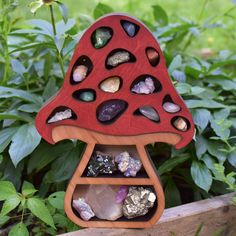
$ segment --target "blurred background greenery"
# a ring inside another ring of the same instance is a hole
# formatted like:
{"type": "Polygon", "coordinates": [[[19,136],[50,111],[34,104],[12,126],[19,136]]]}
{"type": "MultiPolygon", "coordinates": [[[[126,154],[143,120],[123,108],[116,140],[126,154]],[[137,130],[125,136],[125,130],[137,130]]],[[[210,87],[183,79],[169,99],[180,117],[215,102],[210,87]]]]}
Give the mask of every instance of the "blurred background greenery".
{"type": "MultiPolygon", "coordinates": [[[[164,8],[168,15],[170,23],[174,23],[182,18],[186,18],[196,22],[202,24],[212,21],[217,22],[215,25],[211,26],[211,30],[207,30],[201,33],[197,39],[192,43],[192,47],[188,50],[199,53],[198,52],[203,49],[209,49],[215,52],[225,49],[227,44],[227,49],[234,51],[236,51],[235,43],[236,37],[236,23],[235,25],[236,8],[232,0],[192,0],[185,1],[167,0],[163,1],[159,0],[150,0],[146,1],[134,0],[121,0],[117,1],[103,0],[100,1],[96,0],[83,1],[83,0],[69,0],[63,1],[68,8],[69,17],[76,19],[78,25],[80,22],[80,18],[81,14],[91,16],[93,15],[93,10],[99,2],[109,5],[117,12],[125,12],[137,17],[148,22],[153,22],[152,5],[159,5],[164,8]]],[[[49,16],[47,9],[43,8],[38,11],[35,16],[31,13],[28,7],[30,0],[19,0],[19,7],[15,13],[19,18],[24,19],[40,18],[47,19],[49,16]]],[[[55,7],[56,16],[59,17],[59,10],[55,7]]]]}

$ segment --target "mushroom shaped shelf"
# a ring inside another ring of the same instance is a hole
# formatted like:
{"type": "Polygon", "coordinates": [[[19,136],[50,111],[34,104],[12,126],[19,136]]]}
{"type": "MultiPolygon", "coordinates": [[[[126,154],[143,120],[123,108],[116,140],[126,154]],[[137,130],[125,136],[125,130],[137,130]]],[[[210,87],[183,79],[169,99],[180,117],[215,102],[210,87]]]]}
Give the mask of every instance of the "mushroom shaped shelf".
{"type": "Polygon", "coordinates": [[[78,139],[87,143],[86,147],[80,162],[68,186],[65,197],[65,210],[69,218],[75,223],[84,227],[108,227],[141,228],[150,227],[158,221],[164,209],[164,196],[161,184],[152,162],[145,147],[148,144],[155,142],[163,142],[173,145],[178,149],[187,145],[192,139],[194,132],[194,125],[189,111],[181,98],[176,91],[169,77],[162,52],[158,43],[143,23],[133,18],[123,14],[109,14],[99,19],[84,33],[77,46],[69,66],[63,86],[60,90],[39,112],[36,118],[36,128],[46,141],[53,144],[64,139],[78,139]],[[132,219],[122,217],[116,220],[104,220],[96,217],[87,221],[82,219],[72,206],[73,199],[83,195],[84,190],[91,185],[131,186],[151,188],[156,196],[156,203],[148,214],[132,219]],[[101,151],[115,155],[124,150],[137,156],[142,163],[143,169],[136,177],[126,177],[121,174],[90,176],[85,174],[94,151],[101,151]]]}

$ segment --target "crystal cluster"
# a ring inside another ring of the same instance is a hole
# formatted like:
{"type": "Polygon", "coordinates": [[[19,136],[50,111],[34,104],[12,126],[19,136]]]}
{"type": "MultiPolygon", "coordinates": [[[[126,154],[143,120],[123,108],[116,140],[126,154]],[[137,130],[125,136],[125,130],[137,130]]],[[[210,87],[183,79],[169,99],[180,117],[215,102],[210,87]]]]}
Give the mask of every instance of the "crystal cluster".
{"type": "Polygon", "coordinates": [[[122,113],[126,108],[126,102],[122,100],[114,99],[115,100],[110,100],[106,101],[103,103],[98,107],[97,117],[99,121],[104,122],[108,122],[112,120],[122,113]]]}
{"type": "Polygon", "coordinates": [[[87,221],[91,219],[91,218],[95,216],[95,215],[89,204],[87,204],[84,198],[78,198],[78,200],[73,200],[73,206],[78,212],[83,220],[87,221]]]}
{"type": "Polygon", "coordinates": [[[141,161],[134,158],[130,156],[128,152],[123,152],[121,153],[115,157],[115,162],[118,163],[118,168],[124,175],[128,177],[131,176],[136,176],[137,172],[141,169],[142,165],[141,161]]]}
{"type": "Polygon", "coordinates": [[[84,65],[80,65],[76,67],[73,72],[73,81],[77,83],[82,81],[86,78],[88,71],[88,67],[87,67],[84,65]]]}
{"type": "Polygon", "coordinates": [[[108,67],[109,66],[115,67],[122,63],[127,62],[130,60],[130,56],[129,52],[125,51],[118,51],[116,52],[108,58],[107,63],[108,67]]]}
{"type": "Polygon", "coordinates": [[[150,94],[154,92],[155,88],[154,82],[152,78],[151,77],[147,77],[144,81],[141,81],[136,84],[132,87],[131,91],[138,94],[150,94]]]}
{"type": "Polygon", "coordinates": [[[98,49],[103,47],[108,43],[112,36],[111,34],[111,30],[109,28],[104,27],[97,29],[93,34],[93,35],[92,39],[94,47],[98,49]]]}
{"type": "Polygon", "coordinates": [[[146,188],[140,187],[130,187],[129,190],[128,194],[124,200],[123,209],[124,216],[128,218],[129,219],[144,215],[148,213],[149,209],[153,207],[156,200],[156,195],[150,190],[146,188]]]}
{"type": "Polygon", "coordinates": [[[96,176],[101,173],[102,174],[111,174],[116,170],[115,161],[113,157],[111,155],[97,151],[93,154],[88,166],[87,176],[96,176]]]}
{"type": "Polygon", "coordinates": [[[46,122],[48,123],[52,123],[63,120],[68,119],[72,117],[72,111],[71,109],[67,109],[64,111],[57,112],[46,122]]]}
{"type": "Polygon", "coordinates": [[[87,221],[95,216],[101,219],[113,221],[118,219],[123,216],[129,219],[141,216],[147,214],[149,210],[153,207],[156,200],[156,196],[149,188],[139,187],[134,187],[112,185],[90,185],[88,189],[84,194],[84,197],[77,200],[73,200],[73,205],[74,209],[78,212],[83,220],[87,221]]]}

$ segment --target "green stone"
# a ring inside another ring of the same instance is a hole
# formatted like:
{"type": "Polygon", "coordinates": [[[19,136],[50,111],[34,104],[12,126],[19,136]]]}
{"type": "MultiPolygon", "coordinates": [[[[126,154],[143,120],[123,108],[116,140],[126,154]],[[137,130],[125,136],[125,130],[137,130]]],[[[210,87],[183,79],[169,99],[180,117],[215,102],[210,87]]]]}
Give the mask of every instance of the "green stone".
{"type": "Polygon", "coordinates": [[[100,28],[95,31],[93,41],[94,47],[98,49],[103,47],[107,44],[111,37],[112,36],[109,29],[105,28],[100,28]]]}
{"type": "Polygon", "coordinates": [[[83,101],[88,102],[94,101],[95,97],[93,92],[87,91],[86,92],[82,92],[79,97],[79,99],[83,101]]]}

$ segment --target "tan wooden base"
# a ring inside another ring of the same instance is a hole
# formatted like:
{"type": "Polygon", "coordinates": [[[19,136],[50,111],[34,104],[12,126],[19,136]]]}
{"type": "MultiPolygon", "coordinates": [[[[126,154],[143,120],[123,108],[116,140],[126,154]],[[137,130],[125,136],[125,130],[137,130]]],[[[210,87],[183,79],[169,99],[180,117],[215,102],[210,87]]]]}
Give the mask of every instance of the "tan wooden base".
{"type": "Polygon", "coordinates": [[[134,136],[111,136],[85,130],[77,127],[65,126],[59,126],[54,128],[52,134],[53,140],[56,142],[63,139],[79,139],[87,141],[87,146],[79,164],[68,186],[65,197],[65,211],[67,215],[74,223],[84,227],[93,227],[138,228],[147,228],[153,226],[160,218],[163,212],[165,203],[163,190],[159,179],[152,162],[145,148],[146,144],[154,142],[166,142],[174,145],[180,141],[180,136],[170,133],[163,133],[134,136]],[[141,221],[130,220],[120,221],[112,221],[96,220],[84,221],[73,212],[72,205],[72,200],[81,185],[89,185],[92,184],[126,185],[131,186],[152,186],[157,196],[157,207],[155,213],[150,217],[141,221]],[[147,175],[139,178],[134,177],[130,178],[122,177],[117,178],[107,177],[103,178],[99,177],[84,177],[82,176],[86,168],[94,150],[97,145],[101,145],[102,143],[104,145],[99,147],[107,150],[104,151],[118,152],[127,151],[135,153],[140,159],[147,175]]]}

